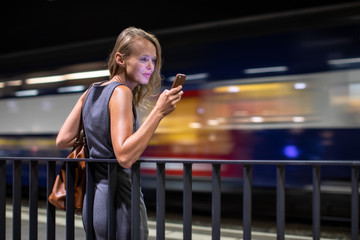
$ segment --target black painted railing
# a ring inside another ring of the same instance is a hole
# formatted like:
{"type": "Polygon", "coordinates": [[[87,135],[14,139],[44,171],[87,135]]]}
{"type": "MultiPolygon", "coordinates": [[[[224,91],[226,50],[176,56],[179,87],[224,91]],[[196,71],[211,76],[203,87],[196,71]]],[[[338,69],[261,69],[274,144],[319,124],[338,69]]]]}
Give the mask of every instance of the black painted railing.
{"type": "MultiPolygon", "coordinates": [[[[301,165],[312,166],[313,181],[312,214],[313,239],[320,239],[320,202],[321,166],[349,166],[351,170],[351,233],[352,239],[358,239],[359,233],[359,171],[360,161],[306,161],[240,160],[215,160],[142,158],[132,166],[132,182],[131,239],[139,239],[140,233],[140,217],[139,208],[140,200],[140,166],[142,162],[155,162],[157,167],[156,206],[156,239],[165,239],[165,164],[170,163],[183,163],[183,239],[191,239],[192,233],[192,164],[212,164],[212,239],[220,239],[221,211],[221,164],[240,164],[244,166],[243,179],[243,239],[251,239],[252,210],[252,172],[254,165],[275,165],[277,178],[276,195],[276,209],[277,239],[285,239],[285,166],[290,165],[301,165]]],[[[65,161],[69,170],[69,164],[79,159],[56,158],[10,157],[0,157],[0,205],[0,239],[6,239],[6,215],[5,211],[6,203],[6,163],[13,165],[12,197],[13,201],[13,239],[21,239],[21,202],[22,198],[21,167],[24,163],[29,163],[29,239],[38,239],[37,211],[38,207],[38,170],[39,162],[47,163],[47,197],[50,193],[56,176],[56,163],[65,161]]],[[[87,229],[93,229],[92,225],[94,186],[93,169],[87,163],[101,161],[108,161],[109,185],[109,203],[114,202],[116,185],[116,169],[118,165],[116,160],[102,159],[86,159],[86,168],[87,174],[86,178],[88,202],[87,214],[89,217],[87,229]]],[[[67,183],[66,240],[74,239],[74,172],[67,171],[66,181],[67,183]]],[[[48,202],[47,207],[47,239],[55,239],[55,208],[48,202]]],[[[108,234],[108,239],[115,239],[116,231],[115,206],[108,203],[108,234]]],[[[86,233],[86,239],[95,239],[93,230],[86,233]]]]}

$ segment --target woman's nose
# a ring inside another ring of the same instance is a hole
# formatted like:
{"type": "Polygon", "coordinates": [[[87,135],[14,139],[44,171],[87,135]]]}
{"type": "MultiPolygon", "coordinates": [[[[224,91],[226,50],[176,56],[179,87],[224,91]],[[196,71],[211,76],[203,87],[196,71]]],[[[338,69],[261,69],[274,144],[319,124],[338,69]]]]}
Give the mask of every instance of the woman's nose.
{"type": "Polygon", "coordinates": [[[147,69],[154,69],[154,65],[155,65],[153,61],[151,60],[149,60],[147,65],[147,69]]]}

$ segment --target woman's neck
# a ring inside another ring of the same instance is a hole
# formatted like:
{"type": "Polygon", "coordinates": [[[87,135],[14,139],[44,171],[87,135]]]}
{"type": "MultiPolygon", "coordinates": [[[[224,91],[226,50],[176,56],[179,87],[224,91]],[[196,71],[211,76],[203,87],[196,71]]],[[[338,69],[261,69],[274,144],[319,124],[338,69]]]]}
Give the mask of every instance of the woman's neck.
{"type": "Polygon", "coordinates": [[[137,85],[137,82],[135,85],[135,82],[127,80],[125,76],[125,74],[117,74],[110,80],[112,81],[116,81],[125,85],[131,89],[133,91],[137,85]]]}

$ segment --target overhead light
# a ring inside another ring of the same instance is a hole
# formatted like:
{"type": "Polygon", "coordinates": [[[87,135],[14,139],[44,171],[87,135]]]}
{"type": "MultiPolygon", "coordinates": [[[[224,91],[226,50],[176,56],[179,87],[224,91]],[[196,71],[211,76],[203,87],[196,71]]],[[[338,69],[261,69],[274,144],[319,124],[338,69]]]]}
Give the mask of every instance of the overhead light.
{"type": "Polygon", "coordinates": [[[6,84],[6,86],[20,86],[22,84],[22,80],[10,80],[12,81],[7,81],[6,84]]]}
{"type": "Polygon", "coordinates": [[[298,82],[300,83],[295,83],[294,86],[294,88],[300,90],[301,89],[305,89],[307,85],[306,83],[298,82]]]}
{"type": "Polygon", "coordinates": [[[39,84],[52,83],[70,80],[84,79],[91,78],[105,77],[110,75],[108,70],[98,70],[94,71],[80,72],[61,75],[50,76],[42,77],[30,78],[25,80],[26,85],[27,84],[39,84]]]}
{"type": "Polygon", "coordinates": [[[50,83],[59,82],[67,80],[65,76],[66,75],[57,75],[53,76],[39,77],[26,79],[25,82],[27,84],[39,84],[50,83]]]}
{"type": "Polygon", "coordinates": [[[5,83],[4,82],[0,82],[0,88],[4,88],[5,87],[5,83]]]}
{"type": "Polygon", "coordinates": [[[305,117],[301,116],[294,116],[292,119],[293,122],[299,122],[297,123],[301,122],[305,122],[305,117]]]}
{"type": "Polygon", "coordinates": [[[23,90],[21,91],[16,91],[15,94],[16,97],[23,97],[36,96],[40,93],[39,92],[38,90],[23,90]]]}
{"type": "Polygon", "coordinates": [[[235,93],[240,92],[240,87],[238,86],[229,86],[228,88],[228,92],[235,93]]]}
{"type": "Polygon", "coordinates": [[[189,80],[195,80],[204,79],[208,77],[210,75],[207,73],[200,73],[196,74],[193,74],[187,75],[186,79],[189,80]]]}
{"type": "Polygon", "coordinates": [[[253,116],[255,117],[251,117],[251,121],[255,123],[260,123],[264,121],[263,117],[257,116],[253,116]]]}
{"type": "Polygon", "coordinates": [[[189,125],[190,128],[196,128],[197,129],[202,127],[202,124],[198,122],[191,122],[189,125]]]}
{"type": "Polygon", "coordinates": [[[218,120],[214,119],[209,119],[207,122],[208,125],[215,126],[219,124],[218,120]]]}
{"type": "Polygon", "coordinates": [[[75,86],[61,87],[57,89],[57,92],[60,93],[67,93],[76,92],[80,92],[84,90],[85,90],[85,86],[81,85],[77,86],[75,86]]]}
{"type": "Polygon", "coordinates": [[[237,85],[232,85],[230,86],[221,86],[214,88],[214,91],[220,93],[227,93],[227,92],[231,93],[235,93],[240,92],[240,85],[236,86],[237,85]]]}
{"type": "Polygon", "coordinates": [[[92,71],[82,72],[67,74],[65,75],[68,81],[69,80],[83,79],[92,78],[103,77],[108,76],[110,75],[108,70],[95,70],[97,71],[92,71]]]}
{"type": "Polygon", "coordinates": [[[241,91],[242,92],[252,92],[267,91],[265,92],[274,91],[280,91],[284,89],[285,85],[282,83],[272,82],[274,83],[258,83],[250,84],[236,85],[222,86],[218,86],[213,89],[214,92],[219,93],[237,93],[241,91]]]}
{"type": "MultiPolygon", "coordinates": [[[[209,74],[207,73],[200,73],[196,74],[192,74],[186,75],[186,80],[199,80],[208,78],[209,74]]],[[[170,80],[172,83],[175,79],[175,76],[171,76],[167,78],[169,82],[170,80]]]]}
{"type": "Polygon", "coordinates": [[[326,62],[330,65],[340,65],[347,64],[360,63],[360,58],[348,58],[346,59],[335,59],[329,60],[326,62]]]}
{"type": "Polygon", "coordinates": [[[286,66],[275,66],[273,67],[256,68],[252,68],[246,69],[244,71],[245,74],[253,74],[262,73],[279,72],[284,72],[288,70],[288,67],[286,66]]]}

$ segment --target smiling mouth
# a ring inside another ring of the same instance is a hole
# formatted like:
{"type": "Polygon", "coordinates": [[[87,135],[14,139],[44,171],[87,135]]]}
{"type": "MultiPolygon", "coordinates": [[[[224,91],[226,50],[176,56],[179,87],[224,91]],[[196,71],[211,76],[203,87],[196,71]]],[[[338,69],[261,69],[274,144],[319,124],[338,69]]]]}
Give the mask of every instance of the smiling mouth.
{"type": "Polygon", "coordinates": [[[143,74],[146,78],[150,78],[151,74],[150,73],[147,73],[143,74]]]}

